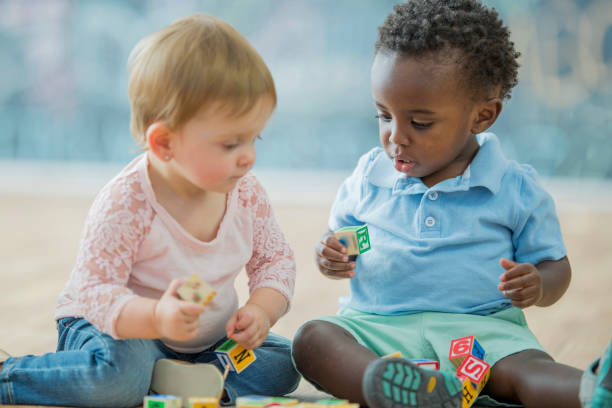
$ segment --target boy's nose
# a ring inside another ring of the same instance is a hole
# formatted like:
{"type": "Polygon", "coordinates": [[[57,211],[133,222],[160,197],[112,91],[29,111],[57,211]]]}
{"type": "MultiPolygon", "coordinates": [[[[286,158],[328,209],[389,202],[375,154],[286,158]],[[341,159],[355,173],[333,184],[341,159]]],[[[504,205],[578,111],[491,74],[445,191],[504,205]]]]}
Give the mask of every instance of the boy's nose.
{"type": "Polygon", "coordinates": [[[408,135],[399,128],[396,126],[391,130],[391,134],[389,140],[393,143],[397,145],[409,145],[410,143],[410,139],[408,135]]]}

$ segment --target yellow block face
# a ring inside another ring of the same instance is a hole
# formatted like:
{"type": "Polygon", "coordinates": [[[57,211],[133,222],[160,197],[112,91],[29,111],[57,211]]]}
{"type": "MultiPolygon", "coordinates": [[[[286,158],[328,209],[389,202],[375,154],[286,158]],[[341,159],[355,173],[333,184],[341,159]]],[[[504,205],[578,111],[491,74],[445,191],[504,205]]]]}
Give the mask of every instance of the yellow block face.
{"type": "Polygon", "coordinates": [[[477,391],[472,384],[470,380],[466,378],[463,382],[462,387],[462,408],[468,408],[472,406],[478,395],[477,391]]]}
{"type": "Polygon", "coordinates": [[[189,405],[189,408],[218,408],[219,406],[218,399],[213,397],[190,397],[188,401],[189,405]]]}
{"type": "Polygon", "coordinates": [[[229,356],[237,373],[239,373],[254,361],[256,360],[256,357],[252,350],[248,350],[244,348],[237,343],[229,352],[229,356]]]}

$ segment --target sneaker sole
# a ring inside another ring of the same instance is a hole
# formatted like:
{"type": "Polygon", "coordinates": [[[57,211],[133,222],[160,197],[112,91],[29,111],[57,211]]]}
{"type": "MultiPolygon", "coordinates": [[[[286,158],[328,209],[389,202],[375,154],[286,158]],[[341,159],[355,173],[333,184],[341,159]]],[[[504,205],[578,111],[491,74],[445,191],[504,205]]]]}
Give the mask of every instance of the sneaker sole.
{"type": "Polygon", "coordinates": [[[421,368],[401,358],[387,358],[377,360],[368,366],[364,375],[363,384],[364,397],[370,408],[406,408],[422,407],[461,408],[461,383],[454,375],[421,368]]]}
{"type": "Polygon", "coordinates": [[[222,375],[215,365],[211,364],[193,364],[171,359],[161,359],[156,362],[154,369],[150,388],[153,393],[158,394],[163,394],[176,395],[183,398],[183,406],[186,407],[188,402],[188,397],[209,397],[220,398],[222,394],[224,386],[224,380],[222,375]]]}

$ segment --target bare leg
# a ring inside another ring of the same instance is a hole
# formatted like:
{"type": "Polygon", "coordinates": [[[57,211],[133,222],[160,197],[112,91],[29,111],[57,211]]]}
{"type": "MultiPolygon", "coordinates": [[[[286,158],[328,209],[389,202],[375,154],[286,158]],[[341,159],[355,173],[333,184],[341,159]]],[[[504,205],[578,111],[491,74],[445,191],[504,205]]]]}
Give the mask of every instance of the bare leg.
{"type": "Polygon", "coordinates": [[[362,380],[366,367],[378,357],[375,353],[359,344],[349,332],[339,326],[323,321],[311,321],[302,326],[294,338],[292,353],[298,369],[306,379],[318,385],[328,392],[339,398],[343,398],[358,403],[363,406],[367,405],[363,397],[362,380]]]}
{"type": "Polygon", "coordinates": [[[572,367],[555,362],[548,354],[538,350],[526,350],[504,358],[496,363],[491,370],[491,377],[484,392],[498,400],[523,404],[527,408],[580,408],[581,406],[578,396],[582,371],[572,367]]]}

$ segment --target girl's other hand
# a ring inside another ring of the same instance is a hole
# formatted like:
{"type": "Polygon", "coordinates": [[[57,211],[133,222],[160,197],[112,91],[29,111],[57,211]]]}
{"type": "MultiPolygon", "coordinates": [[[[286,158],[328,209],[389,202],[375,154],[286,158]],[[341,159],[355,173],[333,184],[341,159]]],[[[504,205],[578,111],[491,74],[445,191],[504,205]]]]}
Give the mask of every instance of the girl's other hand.
{"type": "Polygon", "coordinates": [[[159,335],[175,341],[184,341],[192,339],[197,335],[199,326],[199,315],[204,312],[205,306],[182,300],[178,297],[177,290],[185,280],[183,279],[175,279],[170,284],[166,291],[155,305],[154,316],[154,324],[159,335]]]}
{"type": "Polygon", "coordinates": [[[247,303],[236,311],[229,320],[226,326],[227,337],[232,339],[247,349],[254,349],[260,346],[267,337],[271,326],[269,317],[262,308],[254,304],[247,303]]]}
{"type": "Polygon", "coordinates": [[[518,263],[504,258],[500,260],[500,265],[506,270],[500,277],[500,281],[498,288],[506,298],[510,299],[512,303],[515,307],[524,308],[537,304],[543,297],[543,290],[542,277],[539,271],[533,264],[527,263],[518,263]]]}
{"type": "Polygon", "coordinates": [[[315,259],[318,267],[322,274],[330,278],[335,279],[351,278],[355,276],[354,270],[356,266],[355,262],[349,260],[346,248],[331,232],[327,232],[322,236],[320,241],[315,247],[315,259]]]}

